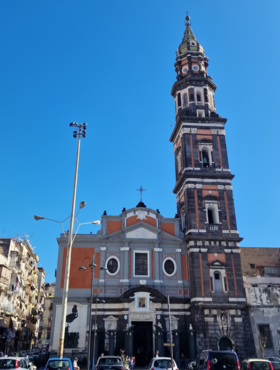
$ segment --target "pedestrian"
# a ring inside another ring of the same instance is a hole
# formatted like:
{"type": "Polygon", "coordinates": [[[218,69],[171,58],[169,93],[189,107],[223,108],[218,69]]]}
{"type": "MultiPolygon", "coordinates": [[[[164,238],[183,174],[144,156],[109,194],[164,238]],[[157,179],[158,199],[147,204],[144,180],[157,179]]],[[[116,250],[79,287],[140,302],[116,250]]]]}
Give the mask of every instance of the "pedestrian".
{"type": "Polygon", "coordinates": [[[185,357],[183,353],[181,356],[181,369],[184,370],[185,368],[185,357]]]}
{"type": "Polygon", "coordinates": [[[26,360],[27,368],[29,365],[29,358],[27,354],[25,360],[26,360]]]}
{"type": "Polygon", "coordinates": [[[157,349],[155,356],[155,357],[159,357],[159,351],[157,349]]]}
{"type": "Polygon", "coordinates": [[[75,370],[80,370],[80,367],[78,365],[78,359],[76,356],[73,362],[73,366],[75,370]]]}
{"type": "Polygon", "coordinates": [[[104,357],[104,353],[101,353],[101,357],[104,357]]]}

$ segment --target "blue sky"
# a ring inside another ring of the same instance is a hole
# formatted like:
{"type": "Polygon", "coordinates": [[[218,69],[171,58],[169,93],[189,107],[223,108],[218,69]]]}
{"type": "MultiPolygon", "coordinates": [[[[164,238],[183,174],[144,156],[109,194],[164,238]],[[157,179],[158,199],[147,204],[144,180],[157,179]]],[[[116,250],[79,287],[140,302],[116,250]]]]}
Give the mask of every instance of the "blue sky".
{"type": "MultiPolygon", "coordinates": [[[[53,281],[58,249],[56,239],[61,232],[59,224],[44,221],[36,222],[33,218],[34,213],[60,221],[70,215],[76,150],[76,143],[68,124],[73,121],[89,123],[87,138],[82,140],[76,204],[83,200],[88,204],[80,213],[79,221],[84,222],[99,219],[105,209],[111,215],[120,214],[123,207],[132,208],[140,201],[138,189],[141,183],[146,190],[142,199],[148,207],[160,210],[164,217],[174,217],[176,210],[175,196],[172,192],[175,183],[174,154],[169,139],[174,121],[174,103],[170,93],[175,77],[174,67],[175,52],[183,37],[185,12],[190,12],[193,33],[205,49],[210,63],[208,72],[218,86],[215,98],[218,113],[227,118],[226,135],[230,167],[236,178],[232,180],[239,233],[244,239],[241,245],[253,247],[278,247],[279,173],[279,70],[280,0],[259,1],[255,0],[237,1],[213,0],[190,1],[176,0],[130,1],[118,0],[99,1],[85,0],[17,1],[1,0],[0,7],[1,88],[0,93],[1,137],[1,198],[0,233],[5,237],[28,234],[40,259],[39,263],[47,272],[47,281],[53,281]]],[[[97,232],[98,226],[83,226],[82,233],[97,232]]]]}

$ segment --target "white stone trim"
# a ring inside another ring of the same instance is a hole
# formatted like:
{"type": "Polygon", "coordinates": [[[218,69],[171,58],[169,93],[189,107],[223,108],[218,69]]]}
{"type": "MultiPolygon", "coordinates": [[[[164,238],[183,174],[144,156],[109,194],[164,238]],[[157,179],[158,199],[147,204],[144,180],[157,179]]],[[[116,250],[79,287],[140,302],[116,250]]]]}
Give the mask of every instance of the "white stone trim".
{"type": "Polygon", "coordinates": [[[222,190],[226,187],[223,185],[217,185],[217,188],[220,190],[222,190]]]}
{"type": "Polygon", "coordinates": [[[121,246],[120,251],[128,251],[129,249],[129,247],[122,247],[121,246]]]}
{"type": "Polygon", "coordinates": [[[242,318],[238,318],[234,317],[235,322],[243,322],[242,318]]]}
{"type": "Polygon", "coordinates": [[[190,248],[188,251],[188,253],[197,252],[201,252],[199,251],[203,252],[207,252],[208,250],[208,248],[190,248]]]}
{"type": "Polygon", "coordinates": [[[214,320],[214,318],[212,317],[205,317],[205,321],[208,322],[213,322],[214,320]]]}
{"type": "Polygon", "coordinates": [[[183,281],[179,280],[178,279],[178,284],[183,284],[183,281]]]}
{"type": "Polygon", "coordinates": [[[106,251],[107,248],[105,247],[101,247],[100,250],[106,251]]]}
{"type": "Polygon", "coordinates": [[[198,189],[203,188],[203,185],[199,184],[196,184],[196,188],[198,189]]]}
{"type": "Polygon", "coordinates": [[[115,276],[117,273],[118,275],[118,273],[120,269],[120,261],[118,257],[114,255],[111,255],[106,259],[105,266],[107,268],[106,273],[110,276],[115,276]],[[118,265],[116,272],[113,273],[109,272],[107,264],[109,263],[107,262],[111,259],[115,259],[117,261],[118,265]]]}
{"type": "Polygon", "coordinates": [[[229,298],[229,301],[232,302],[246,302],[246,298],[229,298]]]}
{"type": "Polygon", "coordinates": [[[104,283],[105,280],[104,279],[100,279],[99,281],[100,283],[104,283]]]}
{"type": "Polygon", "coordinates": [[[154,251],[157,252],[162,252],[162,248],[154,248],[154,251]]]}
{"type": "Polygon", "coordinates": [[[120,280],[120,284],[121,283],[129,282],[129,279],[124,279],[120,280]]]}
{"type": "Polygon", "coordinates": [[[228,185],[226,185],[225,188],[227,190],[231,190],[234,188],[232,186],[228,185]]]}
{"type": "Polygon", "coordinates": [[[150,254],[148,250],[134,250],[133,253],[133,277],[141,277],[139,278],[146,277],[150,277],[150,254]],[[138,253],[146,253],[148,257],[147,256],[147,260],[148,274],[146,275],[135,275],[135,254],[138,253]]]}
{"type": "Polygon", "coordinates": [[[176,249],[176,252],[181,253],[183,251],[180,249],[176,249]]]}
{"type": "Polygon", "coordinates": [[[163,260],[162,264],[162,268],[163,272],[167,277],[171,277],[175,275],[177,271],[177,264],[175,260],[173,260],[175,259],[171,257],[167,257],[163,260]],[[174,266],[174,270],[172,274],[168,274],[165,270],[164,265],[167,260],[171,260],[173,262],[174,266]]]}
{"type": "Polygon", "coordinates": [[[224,249],[224,252],[227,253],[232,253],[230,252],[235,253],[240,253],[241,252],[240,249],[224,249]]]}
{"type": "Polygon", "coordinates": [[[196,302],[194,301],[199,302],[197,301],[206,302],[212,302],[212,298],[208,298],[196,297],[197,298],[193,298],[192,297],[191,302],[196,302]]]}
{"type": "Polygon", "coordinates": [[[163,283],[163,281],[161,280],[154,280],[154,283],[163,283]]]}

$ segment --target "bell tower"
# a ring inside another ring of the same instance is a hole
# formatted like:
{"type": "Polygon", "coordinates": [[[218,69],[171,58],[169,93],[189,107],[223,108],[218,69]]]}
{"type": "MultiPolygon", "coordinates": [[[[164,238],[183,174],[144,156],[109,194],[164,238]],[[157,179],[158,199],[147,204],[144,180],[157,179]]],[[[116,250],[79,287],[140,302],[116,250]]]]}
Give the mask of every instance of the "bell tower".
{"type": "Polygon", "coordinates": [[[239,243],[241,239],[237,227],[232,188],[232,181],[234,177],[229,168],[225,135],[226,118],[222,118],[216,111],[215,98],[216,85],[208,74],[208,59],[202,46],[197,40],[191,28],[189,15],[186,19],[186,28],[182,42],[178,48],[175,65],[177,81],[173,85],[171,93],[174,99],[176,112],[176,124],[169,140],[174,144],[176,183],[173,191],[177,197],[177,213],[181,220],[181,226],[187,246],[190,287],[190,298],[192,325],[197,334],[196,345],[198,353],[201,349],[235,349],[241,358],[254,353],[254,346],[249,346],[248,341],[253,342],[250,320],[246,310],[246,299],[241,268],[239,243]]]}

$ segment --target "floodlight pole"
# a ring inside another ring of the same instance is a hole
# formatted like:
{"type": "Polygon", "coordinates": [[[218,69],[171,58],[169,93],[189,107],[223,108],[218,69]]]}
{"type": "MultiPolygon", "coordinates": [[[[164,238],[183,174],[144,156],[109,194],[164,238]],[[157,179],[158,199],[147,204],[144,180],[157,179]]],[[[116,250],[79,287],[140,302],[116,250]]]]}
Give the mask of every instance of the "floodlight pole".
{"type": "MultiPolygon", "coordinates": [[[[74,183],[72,201],[72,205],[70,219],[70,226],[68,236],[68,241],[66,261],[65,270],[64,283],[62,303],[61,324],[59,341],[58,356],[59,358],[63,358],[64,345],[65,335],[65,330],[67,309],[68,295],[69,283],[70,269],[71,257],[73,238],[73,233],[75,213],[76,191],[77,187],[78,167],[79,163],[80,145],[80,141],[82,134],[82,123],[78,124],[69,124],[78,128],[79,132],[74,131],[74,138],[78,136],[77,152],[76,157],[76,162],[74,179],[74,183]]],[[[83,126],[86,127],[86,125],[83,126]]]]}

